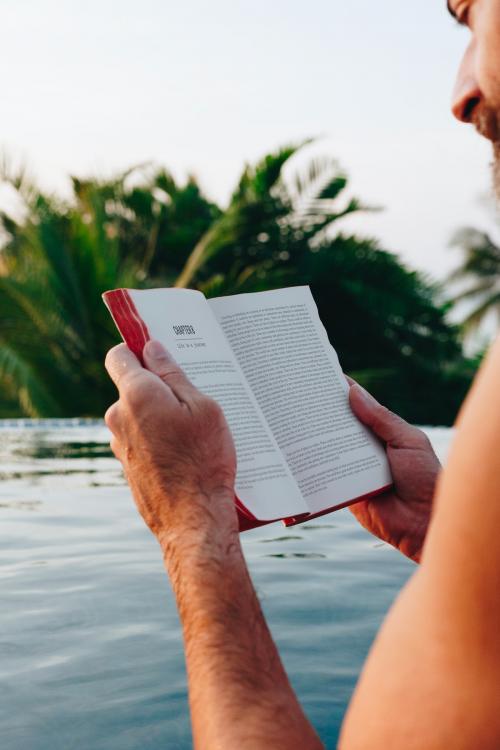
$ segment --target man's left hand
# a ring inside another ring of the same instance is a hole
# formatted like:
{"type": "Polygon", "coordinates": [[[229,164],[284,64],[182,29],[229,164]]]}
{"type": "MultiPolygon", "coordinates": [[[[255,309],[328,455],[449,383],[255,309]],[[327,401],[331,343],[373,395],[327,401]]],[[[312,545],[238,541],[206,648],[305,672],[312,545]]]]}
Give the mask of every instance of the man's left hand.
{"type": "Polygon", "coordinates": [[[352,505],[350,509],[359,522],[370,532],[391,545],[416,562],[420,562],[422,550],[431,516],[434,492],[441,467],[428,438],[420,429],[410,424],[380,404],[367,391],[349,379],[351,386],[349,395],[352,411],[384,444],[393,478],[393,487],[382,495],[352,505]]]}
{"type": "Polygon", "coordinates": [[[236,466],[236,456],[232,437],[221,409],[215,402],[198,391],[159,342],[151,341],[144,346],[144,368],[125,344],[112,348],[106,358],[106,367],[119,391],[119,400],[108,409],[104,420],[113,434],[111,445],[113,452],[121,462],[139,511],[149,527],[159,540],[166,556],[180,547],[183,553],[215,544],[218,538],[225,547],[229,537],[237,538],[238,528],[234,502],[234,485],[236,466]]]}

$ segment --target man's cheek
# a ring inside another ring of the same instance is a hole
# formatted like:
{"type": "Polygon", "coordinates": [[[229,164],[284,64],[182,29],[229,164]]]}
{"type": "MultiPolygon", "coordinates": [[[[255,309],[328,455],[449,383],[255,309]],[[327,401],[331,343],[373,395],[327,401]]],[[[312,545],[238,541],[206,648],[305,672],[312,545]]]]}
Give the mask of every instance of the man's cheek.
{"type": "Polygon", "coordinates": [[[494,5],[494,9],[484,12],[481,17],[482,21],[476,32],[478,48],[477,53],[477,79],[479,86],[488,105],[500,111],[500,0],[491,0],[490,4],[494,5]]]}
{"type": "Polygon", "coordinates": [[[493,66],[489,63],[485,66],[484,71],[481,76],[483,82],[480,86],[485,100],[490,107],[494,108],[498,115],[500,116],[500,71],[497,69],[500,68],[500,55],[496,54],[496,64],[493,66]]]}

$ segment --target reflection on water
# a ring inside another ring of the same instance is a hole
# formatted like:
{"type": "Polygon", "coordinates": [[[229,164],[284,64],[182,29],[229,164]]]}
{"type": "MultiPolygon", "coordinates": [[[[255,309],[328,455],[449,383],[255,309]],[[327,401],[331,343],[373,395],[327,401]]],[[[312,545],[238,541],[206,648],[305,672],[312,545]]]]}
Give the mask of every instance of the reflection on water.
{"type": "Polygon", "coordinates": [[[33,500],[29,500],[25,501],[21,500],[14,500],[10,501],[0,501],[0,508],[7,508],[19,510],[27,510],[31,511],[38,510],[42,504],[42,501],[33,500]]]}
{"type": "MultiPolygon", "coordinates": [[[[79,420],[34,422],[0,422],[0,743],[1,750],[160,750],[186,750],[191,747],[181,635],[177,615],[156,543],[137,515],[119,467],[109,451],[107,429],[100,423],[79,420]]],[[[333,747],[343,713],[368,647],[390,602],[413,569],[413,565],[363,531],[345,509],[320,522],[302,525],[298,534],[287,534],[279,523],[243,535],[245,554],[263,607],[293,683],[308,714],[326,744],[333,747]]],[[[431,430],[429,434],[442,456],[450,439],[448,430],[431,430]]]]}
{"type": "Polygon", "coordinates": [[[61,443],[45,442],[42,435],[42,439],[28,441],[13,451],[15,455],[23,457],[44,459],[53,458],[87,458],[110,457],[112,453],[108,445],[104,445],[94,442],[69,442],[61,443]]]}
{"type": "Polygon", "coordinates": [[[313,531],[326,529],[331,528],[336,528],[335,524],[322,524],[320,525],[312,523],[310,523],[303,526],[303,529],[308,532],[313,531]]]}
{"type": "Polygon", "coordinates": [[[294,558],[313,559],[326,558],[327,556],[319,553],[311,552],[283,552],[281,553],[276,553],[265,555],[266,557],[283,558],[294,558]]]}
{"type": "Polygon", "coordinates": [[[261,542],[264,543],[274,543],[301,540],[304,538],[300,536],[278,536],[280,537],[276,537],[269,539],[262,539],[261,542]]]}

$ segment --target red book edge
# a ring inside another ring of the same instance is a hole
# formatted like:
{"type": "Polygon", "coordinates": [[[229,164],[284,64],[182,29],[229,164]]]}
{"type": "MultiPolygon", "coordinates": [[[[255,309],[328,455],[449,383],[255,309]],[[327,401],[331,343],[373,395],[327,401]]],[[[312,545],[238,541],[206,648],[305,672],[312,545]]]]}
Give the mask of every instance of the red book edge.
{"type": "Polygon", "coordinates": [[[285,526],[290,527],[322,516],[349,506],[378,496],[389,490],[393,485],[389,484],[353,499],[349,500],[337,505],[331,506],[328,508],[313,514],[305,514],[283,519],[285,526]]]}
{"type": "MultiPolygon", "coordinates": [[[[151,338],[148,328],[142,319],[127,289],[120,288],[103,293],[102,297],[125,343],[143,365],[142,353],[144,346],[151,338]]],[[[286,527],[293,526],[376,496],[388,490],[392,485],[388,485],[359,497],[329,508],[314,514],[304,514],[283,519],[259,520],[248,510],[239,498],[235,494],[235,506],[237,512],[240,532],[245,531],[282,520],[286,527]]]]}

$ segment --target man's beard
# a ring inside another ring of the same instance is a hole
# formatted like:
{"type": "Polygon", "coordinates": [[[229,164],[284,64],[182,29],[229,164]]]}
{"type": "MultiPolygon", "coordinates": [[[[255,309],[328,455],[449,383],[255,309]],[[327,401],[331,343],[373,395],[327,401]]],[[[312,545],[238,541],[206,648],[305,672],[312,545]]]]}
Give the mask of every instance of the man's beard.
{"type": "Polygon", "coordinates": [[[472,121],[479,133],[493,143],[493,155],[494,159],[492,165],[493,185],[498,203],[500,204],[500,111],[484,104],[479,104],[472,114],[472,121]]]}

